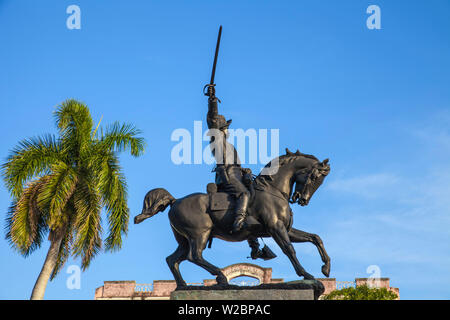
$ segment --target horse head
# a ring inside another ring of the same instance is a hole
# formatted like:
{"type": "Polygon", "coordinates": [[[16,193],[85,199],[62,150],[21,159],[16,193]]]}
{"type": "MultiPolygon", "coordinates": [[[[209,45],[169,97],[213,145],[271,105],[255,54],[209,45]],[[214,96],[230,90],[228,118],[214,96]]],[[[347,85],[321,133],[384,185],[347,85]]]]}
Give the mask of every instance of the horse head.
{"type": "Polygon", "coordinates": [[[312,166],[303,168],[296,172],[294,178],[295,186],[295,190],[292,195],[290,202],[293,203],[297,203],[302,206],[306,206],[315,192],[320,186],[330,171],[330,167],[328,163],[329,159],[325,159],[325,160],[321,162],[317,161],[312,166]]]}
{"type": "Polygon", "coordinates": [[[295,153],[286,149],[286,154],[276,158],[267,164],[256,180],[257,183],[268,184],[277,189],[283,194],[293,194],[289,201],[291,203],[297,203],[302,206],[306,206],[315,192],[320,186],[330,170],[328,159],[321,162],[313,155],[304,154],[297,150],[295,153]],[[269,169],[276,173],[273,174],[263,174],[265,169],[269,169]],[[292,189],[295,183],[295,190],[292,189]]]}

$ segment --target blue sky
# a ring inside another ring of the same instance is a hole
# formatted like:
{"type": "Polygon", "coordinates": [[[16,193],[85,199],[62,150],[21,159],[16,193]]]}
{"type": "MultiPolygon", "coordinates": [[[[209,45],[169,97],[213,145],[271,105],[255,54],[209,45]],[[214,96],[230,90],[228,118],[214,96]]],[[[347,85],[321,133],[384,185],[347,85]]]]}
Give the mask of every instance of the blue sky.
{"type": "MultiPolygon", "coordinates": [[[[55,132],[51,111],[64,100],[73,97],[87,103],[96,122],[103,116],[103,125],[118,120],[132,123],[143,130],[148,146],[145,155],[138,159],[123,155],[121,160],[129,187],[129,205],[132,217],[140,213],[144,194],[154,187],[164,187],[176,197],[205,190],[206,183],[213,181],[212,164],[176,165],[171,162],[171,133],[178,128],[193,130],[194,121],[204,121],[207,107],[201,88],[209,79],[218,24],[224,27],[216,79],[223,115],[233,119],[233,128],[275,128],[280,130],[280,152],[286,147],[314,155],[321,159],[330,158],[331,172],[307,207],[294,206],[294,227],[321,235],[332,261],[331,277],[344,280],[370,276],[365,272],[370,265],[379,265],[382,277],[391,277],[391,286],[399,287],[402,299],[450,299],[450,166],[450,3],[446,0],[424,1],[194,1],[24,1],[0,0],[0,156],[3,160],[20,139],[55,132]],[[71,3],[81,7],[81,30],[68,30],[66,9],[71,3]],[[381,30],[368,30],[366,9],[371,3],[381,7],[381,30]]],[[[82,274],[80,291],[66,289],[67,267],[81,262],[71,259],[58,277],[47,286],[47,299],[93,299],[95,289],[108,280],[135,280],[140,283],[173,278],[164,260],[176,247],[165,212],[139,225],[131,224],[121,252],[98,255],[88,270],[82,274]]],[[[6,240],[0,240],[0,299],[28,299],[47,252],[48,244],[25,259],[10,248],[6,240]]],[[[212,249],[205,250],[205,258],[222,267],[239,262],[249,262],[246,243],[226,243],[216,239],[212,249]]],[[[273,268],[273,277],[297,280],[292,266],[273,241],[267,240],[279,258],[258,265],[273,268]]],[[[296,244],[297,255],[305,268],[316,277],[320,277],[320,258],[313,244],[296,244]]],[[[187,282],[198,282],[212,276],[196,266],[184,261],[181,270],[187,282]]],[[[11,201],[3,183],[0,188],[0,205],[5,215],[11,201]]],[[[251,166],[257,172],[260,166],[251,166]]]]}

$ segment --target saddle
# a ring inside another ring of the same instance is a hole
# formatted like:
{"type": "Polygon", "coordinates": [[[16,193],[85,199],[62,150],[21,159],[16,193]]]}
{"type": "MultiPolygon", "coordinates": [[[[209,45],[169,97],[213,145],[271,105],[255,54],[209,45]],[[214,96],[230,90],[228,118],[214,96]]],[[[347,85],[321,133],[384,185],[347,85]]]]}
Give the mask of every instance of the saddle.
{"type": "MultiPolygon", "coordinates": [[[[207,192],[209,196],[209,210],[213,212],[216,211],[223,211],[234,210],[236,201],[234,197],[229,194],[225,192],[217,192],[217,185],[214,183],[209,183],[207,186],[207,192]]],[[[250,215],[252,214],[247,213],[244,224],[247,228],[253,226],[260,226],[260,224],[255,218],[250,215]]],[[[248,207],[250,208],[253,202],[255,197],[255,193],[253,188],[249,188],[250,196],[248,207]]]]}
{"type": "Polygon", "coordinates": [[[234,209],[235,207],[235,199],[230,194],[223,192],[215,192],[213,193],[209,193],[210,203],[210,210],[213,211],[218,211],[234,209]]]}

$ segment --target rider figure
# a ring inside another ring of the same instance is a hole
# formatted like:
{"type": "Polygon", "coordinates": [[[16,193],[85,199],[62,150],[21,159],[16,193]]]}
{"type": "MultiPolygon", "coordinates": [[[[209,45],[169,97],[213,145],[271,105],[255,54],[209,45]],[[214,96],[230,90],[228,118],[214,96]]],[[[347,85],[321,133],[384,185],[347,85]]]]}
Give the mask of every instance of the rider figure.
{"type": "MultiPolygon", "coordinates": [[[[236,201],[235,212],[235,218],[232,229],[232,233],[240,231],[244,224],[250,197],[250,193],[246,185],[250,185],[252,178],[251,170],[247,168],[242,168],[238,154],[234,146],[227,141],[229,135],[228,128],[232,120],[227,121],[223,115],[218,114],[218,103],[219,99],[215,96],[215,90],[214,85],[208,85],[208,90],[206,95],[209,96],[208,103],[207,124],[210,131],[210,145],[216,161],[216,167],[214,171],[216,172],[216,182],[219,191],[228,193],[235,197],[236,201]]],[[[270,259],[274,257],[273,253],[267,247],[262,252],[259,248],[259,244],[257,238],[251,238],[247,240],[252,250],[251,255],[252,259],[262,258],[265,259],[270,259]]]]}
{"type": "Polygon", "coordinates": [[[208,89],[209,96],[208,103],[207,124],[209,129],[217,129],[210,132],[211,138],[211,145],[212,153],[215,158],[217,164],[215,169],[216,175],[216,183],[220,191],[227,192],[236,198],[235,219],[232,230],[233,233],[240,231],[243,225],[246,216],[247,208],[250,197],[250,193],[243,182],[244,170],[241,166],[240,160],[237,152],[233,145],[226,141],[229,135],[228,128],[232,120],[226,121],[224,116],[218,114],[218,99],[215,95],[215,91],[213,86],[209,86],[208,89]]]}

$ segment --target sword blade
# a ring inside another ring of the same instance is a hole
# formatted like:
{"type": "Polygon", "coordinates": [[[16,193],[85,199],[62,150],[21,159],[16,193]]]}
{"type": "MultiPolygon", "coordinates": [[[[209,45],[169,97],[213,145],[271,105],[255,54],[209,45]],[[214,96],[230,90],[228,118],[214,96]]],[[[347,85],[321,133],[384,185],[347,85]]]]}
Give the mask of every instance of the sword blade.
{"type": "Polygon", "coordinates": [[[222,30],[222,26],[220,26],[217,41],[216,46],[214,59],[213,66],[210,83],[211,85],[214,84],[214,80],[215,76],[216,67],[218,56],[220,44],[222,30]]]}

